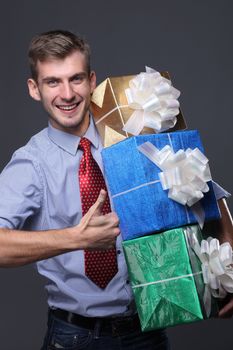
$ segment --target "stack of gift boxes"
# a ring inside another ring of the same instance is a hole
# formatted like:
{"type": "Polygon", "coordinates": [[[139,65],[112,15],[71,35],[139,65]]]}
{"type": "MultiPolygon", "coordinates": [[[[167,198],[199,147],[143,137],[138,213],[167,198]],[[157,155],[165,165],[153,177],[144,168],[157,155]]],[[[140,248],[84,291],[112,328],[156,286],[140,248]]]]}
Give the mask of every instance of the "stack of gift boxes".
{"type": "Polygon", "coordinates": [[[194,247],[199,245],[203,238],[200,227],[206,221],[218,219],[220,215],[212,185],[209,168],[198,131],[194,130],[186,130],[186,124],[179,107],[179,91],[173,87],[167,72],[161,74],[147,67],[145,72],[135,76],[126,76],[107,79],[97,87],[93,94],[91,110],[97,127],[102,138],[104,146],[102,153],[105,174],[114,209],[119,216],[124,251],[142,330],[146,331],[204,319],[216,313],[217,303],[209,294],[209,288],[204,283],[201,259],[194,247]]]}

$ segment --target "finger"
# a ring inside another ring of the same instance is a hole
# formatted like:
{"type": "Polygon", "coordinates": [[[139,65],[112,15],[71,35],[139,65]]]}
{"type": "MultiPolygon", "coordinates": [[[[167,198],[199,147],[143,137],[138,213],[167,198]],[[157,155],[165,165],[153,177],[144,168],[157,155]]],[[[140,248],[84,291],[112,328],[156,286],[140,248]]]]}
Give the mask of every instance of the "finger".
{"type": "Polygon", "coordinates": [[[112,224],[112,226],[119,226],[119,219],[116,213],[115,212],[111,212],[107,214],[105,214],[105,217],[109,219],[112,224]]]}
{"type": "Polygon", "coordinates": [[[106,225],[106,227],[118,227],[119,225],[119,220],[117,216],[113,213],[112,212],[107,214],[98,216],[92,216],[91,220],[89,220],[89,226],[101,226],[106,225]]]}
{"type": "Polygon", "coordinates": [[[102,216],[92,216],[90,220],[89,221],[89,226],[92,227],[97,227],[97,228],[101,226],[105,226],[106,225],[111,226],[107,224],[109,223],[109,221],[104,215],[100,215],[102,216]]]}
{"type": "Polygon", "coordinates": [[[86,227],[89,223],[89,222],[93,216],[97,216],[100,215],[102,208],[106,198],[107,193],[106,191],[102,189],[95,203],[90,207],[88,211],[83,217],[81,221],[84,227],[86,227]]]}
{"type": "Polygon", "coordinates": [[[219,312],[219,317],[222,318],[228,318],[232,317],[233,313],[233,300],[232,300],[226,304],[219,312]]]}
{"type": "Polygon", "coordinates": [[[101,189],[99,195],[95,204],[96,204],[96,205],[93,210],[93,216],[98,216],[102,215],[102,209],[107,196],[107,192],[103,189],[101,189]]]}
{"type": "Polygon", "coordinates": [[[104,242],[100,242],[98,243],[97,241],[94,247],[90,247],[86,249],[88,250],[98,250],[105,251],[109,249],[115,249],[116,247],[116,239],[111,240],[113,241],[104,242]]]}

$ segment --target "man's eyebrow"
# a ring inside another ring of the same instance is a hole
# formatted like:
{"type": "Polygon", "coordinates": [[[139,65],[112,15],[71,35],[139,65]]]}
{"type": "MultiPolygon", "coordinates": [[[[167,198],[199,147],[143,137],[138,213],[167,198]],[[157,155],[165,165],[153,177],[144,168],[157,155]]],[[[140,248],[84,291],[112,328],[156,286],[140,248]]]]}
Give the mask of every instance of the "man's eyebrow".
{"type": "Polygon", "coordinates": [[[47,82],[52,80],[59,81],[59,78],[58,78],[54,76],[48,76],[44,78],[43,77],[42,82],[47,82]]]}
{"type": "Polygon", "coordinates": [[[87,73],[85,72],[78,72],[80,73],[76,73],[72,75],[69,79],[70,80],[72,80],[78,77],[81,77],[82,78],[87,76],[87,73]]]}

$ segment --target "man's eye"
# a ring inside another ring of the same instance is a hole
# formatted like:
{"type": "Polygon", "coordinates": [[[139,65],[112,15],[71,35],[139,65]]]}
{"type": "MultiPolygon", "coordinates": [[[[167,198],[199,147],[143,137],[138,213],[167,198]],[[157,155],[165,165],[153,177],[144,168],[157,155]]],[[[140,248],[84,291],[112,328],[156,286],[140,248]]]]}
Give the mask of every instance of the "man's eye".
{"type": "Polygon", "coordinates": [[[58,85],[58,81],[56,80],[50,80],[47,82],[48,86],[53,87],[57,86],[58,85]]]}
{"type": "Polygon", "coordinates": [[[72,79],[73,83],[79,84],[80,83],[84,80],[84,77],[82,76],[77,76],[72,79]]]}

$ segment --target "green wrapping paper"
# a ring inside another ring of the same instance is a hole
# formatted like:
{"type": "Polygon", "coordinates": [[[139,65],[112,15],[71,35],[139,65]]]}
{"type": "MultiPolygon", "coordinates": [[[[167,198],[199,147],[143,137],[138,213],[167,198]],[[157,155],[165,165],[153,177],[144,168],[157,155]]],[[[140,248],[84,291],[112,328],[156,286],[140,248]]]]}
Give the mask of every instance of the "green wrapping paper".
{"type": "MultiPolygon", "coordinates": [[[[195,254],[188,245],[187,235],[189,230],[193,231],[200,242],[202,238],[201,232],[197,226],[192,226],[185,228],[179,228],[167,231],[160,234],[152,235],[123,242],[123,246],[130,277],[141,325],[142,331],[145,331],[172,326],[183,323],[188,323],[200,320],[206,318],[203,300],[205,287],[202,276],[201,269],[201,263],[195,254]]],[[[213,313],[215,313],[215,305],[213,302],[213,313]]]]}

